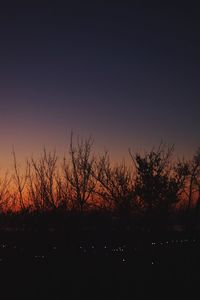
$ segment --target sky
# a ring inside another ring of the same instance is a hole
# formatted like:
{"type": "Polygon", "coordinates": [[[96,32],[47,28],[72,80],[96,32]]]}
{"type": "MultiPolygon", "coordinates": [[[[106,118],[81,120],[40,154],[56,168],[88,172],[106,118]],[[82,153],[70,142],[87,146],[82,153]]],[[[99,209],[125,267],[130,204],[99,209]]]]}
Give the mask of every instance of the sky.
{"type": "Polygon", "coordinates": [[[9,167],[12,148],[14,146],[18,159],[23,159],[41,152],[44,146],[50,149],[55,149],[62,154],[67,148],[71,129],[77,135],[85,137],[93,135],[97,151],[108,149],[115,160],[123,158],[127,155],[129,147],[136,151],[151,148],[162,140],[169,144],[175,144],[176,153],[180,155],[191,156],[200,144],[200,122],[199,118],[200,104],[200,10],[190,2],[186,5],[174,1],[171,6],[168,1],[160,1],[156,4],[150,1],[132,1],[132,5],[125,1],[93,1],[89,3],[82,1],[49,2],[51,1],[36,1],[7,1],[5,5],[1,4],[0,13],[0,136],[1,140],[0,155],[0,167],[9,167]]]}

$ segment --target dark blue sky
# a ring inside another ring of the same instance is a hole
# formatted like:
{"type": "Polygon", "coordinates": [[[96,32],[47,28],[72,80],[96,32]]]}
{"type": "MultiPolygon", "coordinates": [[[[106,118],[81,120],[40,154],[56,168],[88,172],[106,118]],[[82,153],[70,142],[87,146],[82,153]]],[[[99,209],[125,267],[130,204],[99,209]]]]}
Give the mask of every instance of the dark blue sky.
{"type": "Polygon", "coordinates": [[[155,5],[151,2],[136,1],[131,4],[125,2],[95,1],[91,4],[81,1],[65,4],[55,1],[52,5],[48,1],[17,3],[8,3],[0,8],[0,34],[1,38],[0,57],[0,77],[1,81],[0,98],[0,121],[1,157],[10,155],[13,143],[21,158],[42,150],[43,145],[63,151],[71,129],[80,135],[93,135],[98,149],[108,148],[115,158],[125,156],[129,147],[139,150],[159,144],[161,139],[170,144],[175,142],[177,153],[191,155],[199,145],[200,129],[199,113],[200,109],[200,90],[199,86],[200,74],[200,9],[190,4],[183,6],[175,2],[155,5]]]}

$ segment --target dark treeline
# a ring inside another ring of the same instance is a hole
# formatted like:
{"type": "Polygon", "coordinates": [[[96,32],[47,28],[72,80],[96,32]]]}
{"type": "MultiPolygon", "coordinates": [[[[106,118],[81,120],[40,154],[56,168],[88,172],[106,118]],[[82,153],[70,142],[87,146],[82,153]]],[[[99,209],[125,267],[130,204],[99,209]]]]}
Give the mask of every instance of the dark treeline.
{"type": "Polygon", "coordinates": [[[25,169],[20,169],[14,150],[13,151],[13,175],[6,174],[0,181],[0,194],[1,226],[16,227],[20,224],[26,226],[61,226],[61,224],[76,226],[81,220],[83,227],[103,226],[121,226],[126,229],[133,227],[148,229],[158,228],[166,229],[173,225],[180,225],[187,228],[197,228],[200,220],[200,149],[196,152],[191,160],[179,159],[173,160],[174,147],[168,147],[162,142],[158,147],[144,153],[135,153],[130,150],[131,164],[119,163],[113,163],[107,152],[97,156],[93,150],[93,142],[92,138],[74,141],[71,135],[68,155],[61,160],[57,156],[56,152],[49,152],[45,149],[38,160],[32,158],[27,161],[25,169]]]}

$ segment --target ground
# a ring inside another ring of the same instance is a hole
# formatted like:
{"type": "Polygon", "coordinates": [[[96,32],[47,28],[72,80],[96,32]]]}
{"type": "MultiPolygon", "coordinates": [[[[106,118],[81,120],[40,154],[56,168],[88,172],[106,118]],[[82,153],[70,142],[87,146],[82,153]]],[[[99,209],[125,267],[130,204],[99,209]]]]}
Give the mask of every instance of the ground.
{"type": "Polygon", "coordinates": [[[170,234],[160,237],[155,235],[140,239],[136,238],[128,241],[116,240],[90,239],[78,239],[59,234],[55,232],[38,234],[38,233],[5,233],[1,233],[0,253],[0,266],[1,294],[5,294],[5,299],[19,298],[24,299],[66,299],[137,299],[174,298],[178,299],[183,296],[191,296],[197,287],[200,275],[200,240],[197,234],[192,236],[170,234]]]}

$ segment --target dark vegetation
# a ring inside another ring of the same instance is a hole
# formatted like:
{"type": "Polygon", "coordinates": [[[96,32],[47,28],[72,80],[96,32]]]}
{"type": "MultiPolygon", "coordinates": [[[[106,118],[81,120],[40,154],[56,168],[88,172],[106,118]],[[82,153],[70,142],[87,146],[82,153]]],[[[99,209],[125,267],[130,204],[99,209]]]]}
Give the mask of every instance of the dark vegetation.
{"type": "Polygon", "coordinates": [[[191,160],[174,160],[173,156],[174,148],[161,143],[159,147],[143,153],[134,153],[129,149],[130,164],[123,163],[113,163],[107,152],[97,156],[93,150],[93,139],[79,140],[74,144],[72,134],[69,151],[61,161],[57,156],[56,152],[48,152],[45,148],[39,160],[32,158],[27,161],[26,166],[20,169],[14,149],[13,153],[13,175],[6,174],[0,181],[1,228],[12,227],[12,229],[41,229],[45,227],[61,227],[66,229],[82,222],[83,227],[98,227],[102,228],[108,226],[145,230],[165,230],[173,226],[178,225],[185,229],[197,229],[200,219],[200,153],[198,149],[191,160]]]}
{"type": "Polygon", "coordinates": [[[68,154],[61,162],[55,153],[44,151],[39,160],[29,159],[22,173],[13,150],[14,171],[12,176],[6,175],[0,182],[0,202],[1,206],[0,225],[0,257],[2,292],[6,291],[7,299],[11,299],[15,296],[42,299],[46,297],[56,299],[81,299],[87,297],[94,299],[128,299],[135,295],[139,299],[153,299],[157,293],[159,298],[171,297],[172,288],[191,296],[200,274],[200,259],[199,255],[200,245],[199,227],[200,215],[200,153],[199,149],[191,160],[173,160],[173,147],[166,147],[162,142],[158,147],[144,153],[134,153],[130,150],[131,165],[120,163],[114,164],[107,153],[95,155],[93,151],[93,143],[91,139],[74,142],[72,136],[68,154]],[[166,291],[159,294],[159,285],[166,291]]]}

